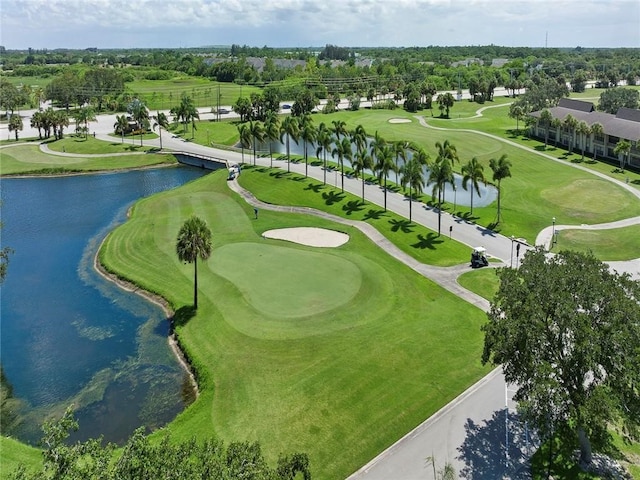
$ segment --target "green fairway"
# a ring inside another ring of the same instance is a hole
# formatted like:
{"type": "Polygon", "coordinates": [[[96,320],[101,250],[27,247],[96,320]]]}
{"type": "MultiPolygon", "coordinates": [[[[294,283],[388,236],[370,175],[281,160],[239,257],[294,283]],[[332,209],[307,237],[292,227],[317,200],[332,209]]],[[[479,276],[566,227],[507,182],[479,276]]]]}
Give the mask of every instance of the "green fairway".
{"type": "Polygon", "coordinates": [[[598,258],[605,261],[614,261],[629,260],[640,258],[640,225],[634,225],[628,227],[615,229],[601,230],[590,230],[568,229],[561,230],[558,235],[558,243],[554,246],[553,251],[565,250],[575,250],[585,252],[591,251],[598,258]]]}
{"type": "MultiPolygon", "coordinates": [[[[150,146],[140,146],[139,139],[139,135],[134,138],[130,136],[126,137],[124,141],[119,137],[114,137],[113,142],[109,143],[91,136],[85,137],[75,136],[67,136],[60,140],[46,142],[47,149],[56,152],[62,152],[78,154],[102,154],[140,152],[145,152],[155,148],[150,146]]],[[[154,138],[158,136],[153,134],[154,138]]]]}
{"type": "Polygon", "coordinates": [[[499,284],[499,279],[495,268],[483,268],[466,272],[459,276],[457,280],[460,285],[490,301],[493,299],[498,290],[499,284]]]}
{"type": "Polygon", "coordinates": [[[76,157],[51,155],[41,152],[37,145],[21,145],[12,147],[0,149],[0,171],[1,175],[22,174],[59,174],[79,172],[92,172],[106,170],[114,170],[132,168],[138,168],[155,165],[168,164],[175,164],[176,160],[173,155],[155,154],[143,154],[117,155],[105,157],[76,157]]]}
{"type": "Polygon", "coordinates": [[[227,189],[224,172],[216,172],[180,188],[142,200],[135,206],[130,220],[110,235],[101,251],[101,260],[112,270],[165,297],[177,312],[177,331],[184,349],[197,371],[202,395],[168,427],[175,438],[203,437],[214,434],[226,440],[260,440],[269,459],[275,459],[279,452],[304,451],[310,455],[315,479],[344,478],[425,419],[488,371],[479,361],[482,345],[481,325],[485,314],[392,259],[355,229],[308,216],[261,211],[259,220],[253,220],[253,210],[227,189]],[[209,261],[199,264],[199,308],[195,316],[191,310],[193,266],[180,264],[175,253],[175,236],[182,222],[193,212],[207,221],[213,232],[213,250],[209,261]],[[265,230],[294,226],[317,226],[346,232],[351,239],[339,248],[321,249],[260,237],[265,230]]]}

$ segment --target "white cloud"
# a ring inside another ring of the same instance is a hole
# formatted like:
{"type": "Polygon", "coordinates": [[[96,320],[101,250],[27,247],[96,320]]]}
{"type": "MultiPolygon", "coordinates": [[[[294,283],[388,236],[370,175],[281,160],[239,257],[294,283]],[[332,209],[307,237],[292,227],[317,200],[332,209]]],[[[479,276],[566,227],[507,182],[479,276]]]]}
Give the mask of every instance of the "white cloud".
{"type": "Polygon", "coordinates": [[[117,46],[122,47],[177,46],[215,44],[244,43],[254,45],[291,46],[321,45],[325,43],[365,46],[457,45],[484,44],[542,46],[547,30],[554,46],[640,46],[640,2],[635,0],[367,0],[2,0],[1,21],[3,42],[8,48],[45,47],[117,46]]]}

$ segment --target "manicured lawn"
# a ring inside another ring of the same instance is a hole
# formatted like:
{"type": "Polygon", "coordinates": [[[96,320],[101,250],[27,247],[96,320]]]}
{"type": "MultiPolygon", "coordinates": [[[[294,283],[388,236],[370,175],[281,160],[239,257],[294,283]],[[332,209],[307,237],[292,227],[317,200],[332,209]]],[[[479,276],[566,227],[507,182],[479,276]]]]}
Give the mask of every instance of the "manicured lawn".
{"type": "Polygon", "coordinates": [[[218,122],[210,120],[202,120],[196,122],[196,130],[192,134],[191,125],[185,133],[182,125],[170,128],[173,133],[201,145],[211,146],[212,144],[226,146],[232,146],[239,142],[239,135],[237,127],[237,120],[222,120],[218,122]]]}
{"type": "MultiPolygon", "coordinates": [[[[488,371],[479,362],[482,343],[480,327],[485,315],[392,259],[354,229],[309,216],[261,211],[259,220],[253,220],[253,210],[227,189],[224,172],[217,172],[175,190],[144,199],[135,206],[130,220],[110,235],[101,252],[101,259],[113,270],[166,297],[179,314],[177,330],[182,343],[197,370],[202,391],[198,400],[168,427],[175,439],[216,435],[226,440],[260,440],[269,459],[274,460],[279,452],[306,451],[310,455],[315,479],[344,478],[429,416],[488,371]],[[214,247],[209,261],[199,264],[199,310],[191,317],[193,266],[180,264],[175,253],[175,236],[183,221],[194,212],[212,226],[214,247]],[[349,233],[351,241],[336,249],[319,249],[260,237],[264,230],[291,226],[321,226],[349,233]]],[[[285,204],[292,196],[284,187],[282,198],[271,198],[285,204]]],[[[269,176],[256,171],[255,178],[269,176]]]]}
{"type": "Polygon", "coordinates": [[[575,230],[569,229],[560,231],[558,235],[558,243],[554,246],[553,251],[564,250],[568,249],[586,252],[591,251],[597,258],[607,261],[613,261],[628,260],[640,258],[640,225],[635,225],[629,227],[605,230],[575,230]]]}
{"type": "Polygon", "coordinates": [[[1,175],[22,174],[35,174],[39,173],[50,174],[57,174],[79,172],[85,172],[131,168],[137,168],[154,165],[169,164],[175,164],[176,160],[172,155],[156,154],[143,154],[121,155],[106,157],[72,157],[58,156],[42,153],[37,145],[21,145],[0,150],[0,171],[1,175]]]}
{"type": "Polygon", "coordinates": [[[4,480],[11,478],[11,475],[18,465],[22,464],[27,467],[27,471],[41,468],[42,462],[42,454],[39,449],[29,446],[14,439],[2,435],[0,438],[0,454],[1,458],[0,473],[0,479],[4,480]]]}
{"type": "Polygon", "coordinates": [[[482,268],[466,272],[459,276],[457,280],[460,285],[490,301],[492,301],[499,288],[499,279],[495,268],[482,268]]]}
{"type": "MultiPolygon", "coordinates": [[[[81,136],[79,137],[75,136],[65,136],[62,140],[51,141],[47,143],[47,147],[52,151],[79,154],[104,154],[119,153],[142,152],[151,150],[155,147],[147,146],[140,146],[139,141],[139,136],[135,138],[130,137],[125,137],[124,143],[120,137],[114,137],[113,142],[109,143],[102,140],[98,140],[91,136],[85,138],[81,136]]],[[[153,138],[158,138],[154,133],[153,138]]]]}
{"type": "Polygon", "coordinates": [[[467,262],[469,257],[469,247],[449,239],[445,236],[438,237],[435,232],[411,222],[404,218],[390,211],[384,212],[382,207],[366,202],[362,202],[361,198],[347,193],[342,193],[340,189],[297,174],[284,172],[278,169],[246,167],[239,179],[240,184],[249,190],[264,202],[285,205],[305,206],[328,212],[348,219],[367,221],[403,251],[423,263],[441,266],[449,266],[467,262]]]}

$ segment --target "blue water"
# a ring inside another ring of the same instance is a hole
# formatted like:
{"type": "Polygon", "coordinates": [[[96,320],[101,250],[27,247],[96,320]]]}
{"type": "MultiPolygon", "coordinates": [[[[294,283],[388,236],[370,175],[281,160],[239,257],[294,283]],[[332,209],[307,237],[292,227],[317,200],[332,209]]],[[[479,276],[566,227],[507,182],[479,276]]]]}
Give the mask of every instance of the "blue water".
{"type": "Polygon", "coordinates": [[[123,442],[138,426],[158,427],[172,420],[185,406],[185,374],[167,344],[168,323],[161,309],[137,295],[123,291],[98,275],[93,266],[94,256],[104,236],[118,224],[126,220],[126,211],[136,200],[160,191],[171,189],[202,176],[206,171],[188,167],[179,167],[106,174],[41,178],[4,178],[0,180],[2,224],[1,245],[13,248],[6,280],[1,288],[0,316],[1,320],[0,359],[14,396],[22,402],[17,424],[8,432],[27,442],[36,442],[41,436],[39,425],[47,415],[58,414],[73,402],[80,424],[79,439],[104,435],[107,441],[123,442]]]}
{"type": "MultiPolygon", "coordinates": [[[[448,183],[445,184],[444,193],[445,200],[458,206],[471,206],[471,183],[467,184],[468,190],[465,190],[462,185],[462,176],[454,173],[454,179],[455,187],[448,183]]],[[[473,194],[473,203],[474,207],[482,207],[487,206],[497,200],[497,189],[490,185],[479,184],[480,195],[474,191],[473,194]]],[[[300,140],[297,145],[294,141],[290,141],[290,155],[304,155],[304,141],[300,140]]],[[[286,154],[286,145],[282,142],[271,142],[271,149],[274,154],[286,154]]],[[[307,151],[308,158],[315,158],[318,147],[314,144],[309,144],[307,151]]],[[[389,181],[396,182],[396,176],[400,180],[401,174],[396,175],[393,171],[389,173],[389,181]]],[[[269,152],[269,143],[260,144],[259,150],[263,152],[269,152]]],[[[428,195],[432,194],[433,184],[427,184],[424,193],[428,195]]],[[[327,153],[327,161],[339,162],[337,156],[334,159],[329,150],[327,153]]],[[[424,172],[425,184],[429,174],[429,170],[425,167],[424,172]]],[[[346,158],[344,161],[345,166],[350,166],[351,162],[346,158]]],[[[403,165],[402,159],[399,159],[399,167],[403,165]]],[[[355,144],[352,146],[354,155],[356,151],[355,144]]],[[[371,171],[366,172],[373,175],[371,171]]],[[[323,158],[324,153],[320,154],[323,158]]]]}

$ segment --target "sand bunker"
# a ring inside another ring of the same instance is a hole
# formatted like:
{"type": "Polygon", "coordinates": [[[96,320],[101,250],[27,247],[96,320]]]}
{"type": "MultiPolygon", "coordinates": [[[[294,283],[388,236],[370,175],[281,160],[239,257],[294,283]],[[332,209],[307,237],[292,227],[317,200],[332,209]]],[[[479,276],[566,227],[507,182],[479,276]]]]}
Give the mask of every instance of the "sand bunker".
{"type": "Polygon", "coordinates": [[[283,240],[314,247],[337,247],[342,245],[349,240],[349,236],[343,233],[327,229],[311,227],[298,227],[294,228],[286,228],[266,231],[261,235],[266,238],[283,240]]]}
{"type": "Polygon", "coordinates": [[[411,123],[411,121],[410,119],[402,118],[392,118],[388,120],[388,122],[393,124],[404,123],[411,123]]]}

